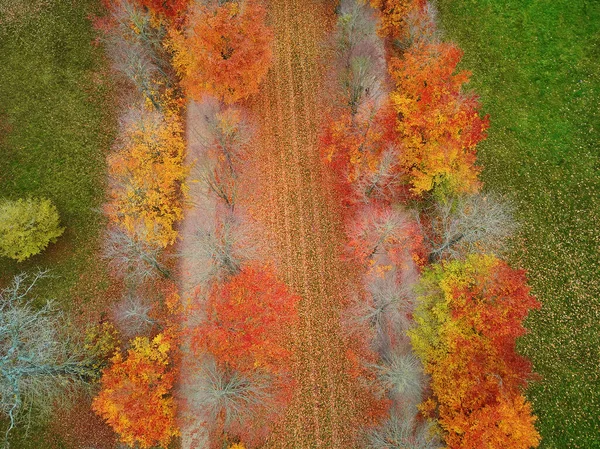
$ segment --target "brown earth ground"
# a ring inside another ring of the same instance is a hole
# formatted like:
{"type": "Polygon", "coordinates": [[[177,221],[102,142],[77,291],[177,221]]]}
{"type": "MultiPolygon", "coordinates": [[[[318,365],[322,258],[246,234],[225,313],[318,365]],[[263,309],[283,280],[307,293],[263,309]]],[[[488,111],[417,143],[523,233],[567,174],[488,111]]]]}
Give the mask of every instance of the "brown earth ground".
{"type": "Polygon", "coordinates": [[[333,2],[318,0],[271,0],[267,2],[269,21],[275,32],[273,65],[259,95],[250,102],[253,119],[258,128],[256,145],[252,150],[252,164],[260,172],[247,177],[242,202],[267,232],[273,244],[273,258],[278,261],[279,276],[303,299],[299,305],[300,323],[293,342],[292,372],[298,383],[296,392],[285,415],[266,445],[270,448],[355,448],[357,419],[362,407],[359,403],[355,382],[347,373],[350,369],[339,317],[349,283],[353,282],[349,268],[340,262],[344,235],[341,220],[341,204],[334,193],[332,176],[320,160],[317,140],[328,99],[324,92],[326,67],[324,63],[324,43],[334,24],[333,2]]]}

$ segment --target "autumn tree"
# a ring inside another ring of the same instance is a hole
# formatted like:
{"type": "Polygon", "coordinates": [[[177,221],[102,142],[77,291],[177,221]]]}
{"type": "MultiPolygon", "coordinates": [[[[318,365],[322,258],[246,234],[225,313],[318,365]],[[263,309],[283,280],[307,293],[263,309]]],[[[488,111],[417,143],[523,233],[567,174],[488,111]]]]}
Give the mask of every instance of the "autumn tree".
{"type": "Polygon", "coordinates": [[[60,226],[60,219],[56,207],[50,200],[41,198],[30,198],[11,201],[6,199],[0,200],[0,256],[8,257],[21,262],[43,251],[51,242],[55,242],[63,233],[65,228],[60,226]]]}
{"type": "Polygon", "coordinates": [[[215,284],[210,292],[206,305],[207,322],[200,326],[195,337],[197,348],[205,350],[213,354],[219,364],[244,373],[250,373],[258,369],[274,374],[287,372],[287,360],[290,354],[287,343],[291,326],[296,322],[297,315],[296,304],[300,299],[278,280],[268,266],[248,265],[222,285],[215,284]]]}
{"type": "Polygon", "coordinates": [[[187,173],[183,163],[185,145],[182,126],[174,112],[164,115],[142,109],[130,111],[123,123],[123,132],[117,151],[109,156],[109,168],[112,180],[111,200],[107,208],[108,215],[131,235],[139,235],[141,228],[148,243],[162,247],[174,243],[177,233],[175,225],[183,216],[181,201],[184,188],[183,183],[187,173]]]}
{"type": "Polygon", "coordinates": [[[0,412],[7,420],[6,437],[19,422],[24,413],[29,413],[33,410],[50,413],[53,403],[69,397],[76,387],[82,386],[95,380],[97,373],[94,354],[87,351],[83,341],[78,341],[68,331],[68,323],[52,301],[46,301],[38,308],[33,293],[36,283],[46,275],[43,271],[32,276],[20,275],[14,277],[12,284],[0,292],[0,412]]]}
{"type": "Polygon", "coordinates": [[[152,340],[145,337],[139,337],[133,340],[125,356],[118,352],[113,358],[111,366],[104,371],[100,381],[101,389],[92,404],[94,411],[106,421],[120,437],[122,442],[130,446],[136,445],[144,449],[159,445],[167,447],[171,439],[179,434],[175,421],[176,405],[170,391],[176,378],[169,357],[175,343],[167,332],[156,335],[152,340]]]}
{"type": "Polygon", "coordinates": [[[380,21],[379,32],[381,36],[387,37],[393,40],[405,37],[407,32],[407,19],[412,13],[425,5],[425,0],[370,0],[370,5],[380,12],[380,21]]]}
{"type": "Polygon", "coordinates": [[[516,352],[515,339],[525,333],[522,322],[530,309],[538,308],[539,304],[529,293],[524,272],[510,268],[507,264],[492,256],[471,255],[464,261],[450,261],[434,266],[424,274],[421,286],[422,291],[415,314],[416,328],[409,333],[415,350],[425,365],[425,371],[431,375],[432,396],[425,408],[437,410],[439,424],[444,431],[444,439],[451,449],[478,447],[480,443],[493,448],[526,448],[537,447],[540,438],[534,427],[535,417],[530,414],[530,406],[522,400],[521,391],[530,376],[530,363],[516,352]],[[510,404],[519,406],[510,410],[510,404]]]}
{"type": "Polygon", "coordinates": [[[462,92],[462,86],[469,81],[469,73],[465,71],[455,72],[463,52],[451,43],[426,42],[413,46],[399,58],[393,58],[390,63],[390,72],[397,88],[391,95],[391,100],[398,117],[397,129],[401,146],[400,159],[404,168],[409,174],[413,193],[418,195],[435,190],[439,195],[473,193],[481,187],[478,177],[480,169],[476,164],[476,144],[484,138],[489,119],[478,114],[479,105],[475,96],[462,92]]]}
{"type": "Polygon", "coordinates": [[[272,57],[271,43],[273,38],[272,31],[265,25],[265,11],[261,4],[255,0],[237,0],[224,2],[216,0],[211,0],[197,5],[190,12],[188,18],[188,28],[182,32],[173,31],[169,45],[174,54],[173,63],[182,80],[182,84],[189,96],[197,100],[205,93],[210,93],[227,103],[232,103],[246,98],[257,91],[269,68],[272,57]]]}
{"type": "MultiPolygon", "coordinates": [[[[342,110],[336,113],[336,117],[329,120],[320,135],[319,143],[322,157],[337,173],[341,182],[345,184],[346,195],[352,195],[352,191],[349,186],[370,173],[381,170],[380,163],[383,153],[394,147],[396,138],[396,118],[393,109],[388,105],[383,105],[379,108],[365,111],[353,117],[350,110],[342,110]]],[[[385,177],[389,179],[396,176],[397,165],[392,163],[385,177]]],[[[391,187],[387,185],[381,188],[391,187]]],[[[365,192],[369,194],[375,192],[365,192]]]]}

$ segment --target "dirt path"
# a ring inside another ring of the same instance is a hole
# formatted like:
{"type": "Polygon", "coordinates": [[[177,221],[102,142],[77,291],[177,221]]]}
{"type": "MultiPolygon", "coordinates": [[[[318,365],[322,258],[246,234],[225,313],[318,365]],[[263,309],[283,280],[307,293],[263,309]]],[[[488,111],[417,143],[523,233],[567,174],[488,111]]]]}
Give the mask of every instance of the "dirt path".
{"type": "Polygon", "coordinates": [[[281,261],[278,268],[284,281],[301,296],[299,332],[295,335],[293,370],[298,383],[297,391],[282,423],[270,440],[268,446],[274,448],[352,448],[354,435],[353,417],[356,413],[352,383],[346,375],[347,358],[340,327],[338,315],[348,277],[338,259],[341,249],[343,234],[340,221],[340,211],[332,193],[330,178],[319,158],[316,146],[319,125],[322,119],[322,106],[327,100],[322,94],[324,68],[319,63],[322,53],[322,43],[333,23],[333,10],[323,0],[268,0],[269,19],[275,31],[274,64],[258,98],[254,99],[251,108],[259,129],[258,142],[254,153],[255,165],[260,167],[260,173],[247,190],[252,197],[246,198],[260,223],[273,233],[275,259],[281,261]]]}
{"type": "MultiPolygon", "coordinates": [[[[178,410],[182,449],[204,449],[209,447],[208,433],[203,425],[203,405],[194,401],[198,379],[197,374],[200,368],[199,362],[191,350],[190,333],[185,331],[188,327],[196,325],[202,318],[197,310],[193,309],[186,314],[186,321],[182,323],[182,333],[180,371],[177,393],[180,406],[178,410]]],[[[179,231],[181,238],[181,243],[179,249],[181,253],[178,277],[180,281],[179,289],[182,299],[185,304],[197,286],[191,279],[190,274],[194,271],[195,261],[184,252],[184,245],[192,236],[196,232],[211,222],[215,215],[216,201],[203,193],[200,183],[191,183],[189,195],[190,207],[187,209],[179,231]]],[[[187,107],[186,126],[187,131],[186,136],[187,147],[186,158],[186,165],[192,166],[199,153],[201,145],[197,135],[202,122],[200,118],[201,111],[194,102],[190,102],[187,107]]]]}

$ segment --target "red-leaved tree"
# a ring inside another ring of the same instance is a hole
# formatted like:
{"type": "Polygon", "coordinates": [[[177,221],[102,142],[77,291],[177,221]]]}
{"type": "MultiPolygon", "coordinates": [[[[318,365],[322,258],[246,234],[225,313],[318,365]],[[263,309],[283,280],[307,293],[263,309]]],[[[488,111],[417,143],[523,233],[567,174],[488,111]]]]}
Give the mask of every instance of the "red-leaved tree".
{"type": "Polygon", "coordinates": [[[492,256],[471,255],[464,261],[445,262],[425,272],[421,285],[422,292],[414,316],[418,325],[410,334],[413,345],[431,377],[432,398],[422,408],[434,411],[444,432],[445,441],[451,449],[470,449],[479,447],[521,449],[538,446],[539,436],[534,426],[535,418],[531,413],[531,406],[523,400],[521,391],[531,374],[530,362],[516,352],[516,338],[526,333],[522,323],[529,310],[540,307],[538,301],[530,295],[524,271],[511,269],[506,263],[492,256]]]}
{"type": "Polygon", "coordinates": [[[206,306],[207,321],[200,326],[195,337],[197,348],[205,350],[213,354],[219,364],[244,373],[251,373],[258,369],[275,375],[287,371],[290,352],[287,346],[287,340],[297,319],[297,305],[299,298],[277,279],[272,270],[268,266],[250,265],[242,268],[240,272],[221,285],[215,284],[209,295],[206,306]]]}

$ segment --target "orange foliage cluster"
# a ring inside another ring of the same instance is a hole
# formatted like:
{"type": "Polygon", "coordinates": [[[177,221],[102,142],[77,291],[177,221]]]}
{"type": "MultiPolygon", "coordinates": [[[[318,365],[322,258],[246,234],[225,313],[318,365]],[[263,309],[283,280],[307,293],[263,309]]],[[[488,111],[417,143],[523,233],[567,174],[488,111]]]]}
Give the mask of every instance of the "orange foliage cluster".
{"type": "Polygon", "coordinates": [[[101,380],[101,392],[94,398],[93,408],[120,436],[122,442],[130,446],[136,445],[144,449],[159,445],[167,447],[172,437],[177,436],[178,432],[175,421],[176,405],[170,394],[175,378],[175,373],[170,365],[169,353],[177,342],[166,332],[156,336],[151,340],[145,337],[139,337],[133,340],[125,358],[119,352],[113,357],[111,366],[104,371],[101,380]]]}
{"type": "Polygon", "coordinates": [[[477,111],[479,106],[475,96],[461,93],[462,86],[469,80],[469,73],[465,71],[456,72],[456,67],[462,56],[462,51],[451,43],[423,43],[413,46],[399,58],[391,58],[390,71],[396,87],[390,97],[398,118],[398,137],[402,150],[399,155],[403,167],[409,174],[413,192],[419,195],[439,188],[442,193],[454,194],[475,193],[480,185],[478,178],[479,169],[476,165],[476,145],[484,138],[488,123],[488,117],[481,118],[477,111]]]}
{"type": "Polygon", "coordinates": [[[173,64],[182,79],[182,85],[190,97],[198,99],[205,93],[211,93],[228,104],[241,100],[258,91],[258,87],[268,71],[272,57],[271,44],[273,37],[272,31],[265,25],[265,10],[256,0],[236,0],[225,2],[209,2],[205,5],[197,6],[190,14],[188,20],[188,29],[184,32],[172,32],[170,46],[174,53],[173,64]]]}
{"type": "Polygon", "coordinates": [[[524,271],[512,269],[504,262],[492,256],[473,256],[464,261],[445,262],[426,271],[421,284],[423,290],[415,315],[418,327],[411,331],[413,346],[425,364],[425,369],[431,376],[432,396],[422,409],[433,412],[444,431],[445,441],[451,449],[468,449],[481,447],[525,449],[539,445],[539,435],[534,427],[535,418],[521,392],[531,374],[530,363],[516,353],[515,339],[525,333],[522,323],[529,310],[540,306],[536,299],[529,294],[524,271]]]}
{"type": "Polygon", "coordinates": [[[181,124],[175,113],[168,113],[164,118],[156,114],[144,113],[128,124],[123,137],[124,146],[109,157],[109,170],[116,183],[110,193],[111,200],[107,209],[110,218],[119,223],[131,234],[137,236],[143,235],[149,243],[162,247],[173,244],[177,236],[175,225],[183,216],[181,201],[182,187],[188,170],[183,166],[185,146],[181,124]]]}
{"type": "Polygon", "coordinates": [[[214,285],[207,301],[207,323],[200,328],[196,336],[196,344],[213,354],[219,363],[241,372],[250,373],[255,370],[261,370],[274,374],[284,373],[287,369],[290,355],[286,340],[291,328],[297,320],[297,312],[296,307],[299,297],[291,293],[285,285],[278,281],[275,275],[269,267],[256,265],[245,267],[237,274],[232,277],[223,285],[214,285]]]}

